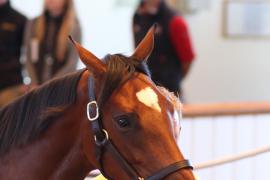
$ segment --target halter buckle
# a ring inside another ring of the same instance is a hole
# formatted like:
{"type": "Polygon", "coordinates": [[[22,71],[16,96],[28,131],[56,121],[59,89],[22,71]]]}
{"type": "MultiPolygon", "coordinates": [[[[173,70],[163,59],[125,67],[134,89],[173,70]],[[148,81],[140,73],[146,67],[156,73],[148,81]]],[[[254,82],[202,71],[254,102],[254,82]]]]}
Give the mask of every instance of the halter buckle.
{"type": "Polygon", "coordinates": [[[89,121],[94,121],[99,118],[99,109],[96,101],[92,101],[88,103],[87,106],[87,116],[89,121]],[[95,117],[91,117],[90,112],[90,108],[95,108],[91,106],[95,106],[96,112],[95,117]]]}

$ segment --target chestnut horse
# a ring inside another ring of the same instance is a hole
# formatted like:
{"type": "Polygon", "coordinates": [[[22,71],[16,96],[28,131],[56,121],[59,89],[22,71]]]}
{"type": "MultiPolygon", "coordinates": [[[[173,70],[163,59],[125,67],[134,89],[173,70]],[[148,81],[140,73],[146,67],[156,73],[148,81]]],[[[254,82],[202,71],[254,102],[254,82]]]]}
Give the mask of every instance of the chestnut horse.
{"type": "Polygon", "coordinates": [[[85,69],[47,83],[20,98],[0,111],[0,180],[83,180],[91,170],[99,169],[106,178],[117,180],[133,180],[137,179],[158,180],[162,179],[171,180],[195,180],[189,161],[184,159],[176,141],[173,122],[178,122],[180,115],[179,103],[175,97],[163,88],[158,87],[152,82],[145,62],[151,53],[154,41],[154,27],[152,27],[137,48],[132,56],[128,57],[119,54],[106,56],[102,61],[81,46],[76,42],[72,41],[77,49],[81,59],[87,68],[85,69]]]}

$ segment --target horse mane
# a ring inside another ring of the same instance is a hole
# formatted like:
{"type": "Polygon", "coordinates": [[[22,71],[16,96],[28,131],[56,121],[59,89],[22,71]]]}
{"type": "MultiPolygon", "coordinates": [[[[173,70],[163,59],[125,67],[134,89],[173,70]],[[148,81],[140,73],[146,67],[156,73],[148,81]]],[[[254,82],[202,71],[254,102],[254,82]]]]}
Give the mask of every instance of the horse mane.
{"type": "Polygon", "coordinates": [[[76,100],[76,93],[77,85],[83,71],[81,70],[61,78],[55,79],[28,93],[7,106],[0,110],[0,155],[6,152],[12,148],[19,145],[23,145],[32,140],[46,130],[52,123],[55,118],[68,107],[73,104],[76,100]]]}

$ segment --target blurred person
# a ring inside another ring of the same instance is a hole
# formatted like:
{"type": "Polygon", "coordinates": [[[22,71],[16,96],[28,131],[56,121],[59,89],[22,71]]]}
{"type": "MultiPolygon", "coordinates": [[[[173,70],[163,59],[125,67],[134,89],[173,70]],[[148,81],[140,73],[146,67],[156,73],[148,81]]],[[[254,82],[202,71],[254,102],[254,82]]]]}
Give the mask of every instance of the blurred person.
{"type": "Polygon", "coordinates": [[[146,33],[149,28],[155,23],[157,23],[156,33],[155,40],[155,47],[152,54],[148,59],[148,63],[152,76],[153,81],[158,85],[161,85],[178,95],[182,96],[181,87],[181,83],[188,73],[195,55],[189,34],[187,25],[184,19],[171,9],[168,6],[163,0],[141,0],[141,1],[134,15],[133,20],[133,31],[135,43],[136,47],[146,33]]]}
{"type": "Polygon", "coordinates": [[[24,31],[26,20],[24,16],[15,10],[10,6],[10,2],[7,0],[0,0],[0,108],[7,104],[17,97],[23,94],[22,66],[20,62],[21,47],[22,45],[24,31]]]}
{"type": "Polygon", "coordinates": [[[44,10],[42,14],[38,17],[28,22],[27,24],[24,42],[24,51],[25,55],[24,58],[26,71],[31,81],[31,87],[35,87],[52,78],[61,76],[65,74],[76,70],[78,59],[77,54],[74,49],[68,38],[69,34],[75,39],[80,42],[81,40],[81,29],[77,18],[75,12],[74,6],[72,0],[44,0],[44,10]]]}

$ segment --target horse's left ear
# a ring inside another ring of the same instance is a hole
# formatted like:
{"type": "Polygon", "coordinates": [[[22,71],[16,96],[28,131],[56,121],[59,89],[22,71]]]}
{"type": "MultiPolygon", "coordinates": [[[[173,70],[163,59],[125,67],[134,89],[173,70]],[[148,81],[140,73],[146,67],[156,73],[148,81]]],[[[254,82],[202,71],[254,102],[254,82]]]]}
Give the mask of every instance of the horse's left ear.
{"type": "Polygon", "coordinates": [[[156,27],[158,25],[154,24],[148,31],[144,38],[139,44],[136,48],[134,54],[131,56],[140,61],[146,61],[151,54],[154,47],[154,38],[156,27]]]}
{"type": "Polygon", "coordinates": [[[73,40],[71,36],[69,36],[69,38],[77,50],[80,58],[89,70],[95,74],[102,74],[106,72],[106,65],[98,58],[92,53],[83,47],[77,42],[73,40]]]}

